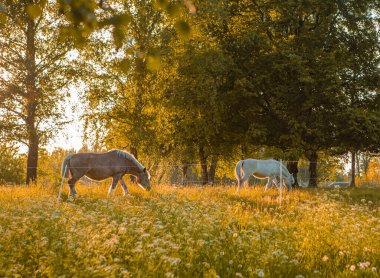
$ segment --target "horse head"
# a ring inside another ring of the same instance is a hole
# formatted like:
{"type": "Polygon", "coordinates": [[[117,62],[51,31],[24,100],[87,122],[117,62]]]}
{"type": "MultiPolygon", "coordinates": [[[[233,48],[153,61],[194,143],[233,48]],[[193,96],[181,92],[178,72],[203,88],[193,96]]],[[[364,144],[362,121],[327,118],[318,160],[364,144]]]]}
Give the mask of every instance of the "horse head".
{"type": "Polygon", "coordinates": [[[152,190],[151,189],[150,180],[150,174],[146,168],[144,168],[141,172],[137,174],[136,179],[137,177],[136,181],[142,188],[148,191],[152,190]]]}
{"type": "Polygon", "coordinates": [[[294,174],[291,174],[285,178],[285,184],[286,184],[288,188],[292,188],[292,186],[295,182],[293,175],[294,174]]]}

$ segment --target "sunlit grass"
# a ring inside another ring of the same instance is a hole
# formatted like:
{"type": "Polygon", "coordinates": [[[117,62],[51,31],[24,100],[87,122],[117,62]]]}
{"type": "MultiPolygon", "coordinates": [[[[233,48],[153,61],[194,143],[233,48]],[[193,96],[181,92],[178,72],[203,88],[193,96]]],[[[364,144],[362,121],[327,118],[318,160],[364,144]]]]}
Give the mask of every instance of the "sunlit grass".
{"type": "Polygon", "coordinates": [[[131,197],[123,197],[120,187],[112,197],[107,197],[107,185],[94,186],[80,185],[77,190],[81,196],[71,202],[67,197],[68,188],[64,188],[63,201],[57,203],[56,196],[59,188],[50,186],[18,187],[0,187],[0,276],[48,276],[85,277],[89,276],[118,277],[138,276],[195,277],[203,276],[216,277],[295,277],[299,275],[306,277],[378,277],[380,264],[380,196],[378,189],[336,190],[303,190],[292,192],[283,192],[283,198],[280,206],[277,189],[266,193],[262,188],[244,189],[237,194],[235,187],[189,187],[157,186],[149,193],[130,185],[131,197]]]}

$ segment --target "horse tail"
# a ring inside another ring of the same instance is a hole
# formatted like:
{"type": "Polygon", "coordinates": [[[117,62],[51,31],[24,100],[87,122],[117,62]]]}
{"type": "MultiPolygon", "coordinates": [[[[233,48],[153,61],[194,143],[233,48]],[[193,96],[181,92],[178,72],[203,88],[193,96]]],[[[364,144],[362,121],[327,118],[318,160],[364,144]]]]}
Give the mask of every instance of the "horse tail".
{"type": "Polygon", "coordinates": [[[238,186],[239,185],[241,180],[244,175],[244,161],[242,160],[238,162],[235,169],[235,176],[238,182],[238,186]]]}
{"type": "Polygon", "coordinates": [[[69,176],[70,158],[71,160],[72,154],[70,154],[66,156],[62,164],[61,169],[61,176],[65,178],[68,178],[69,176]],[[67,167],[66,171],[65,173],[65,169],[67,167]]]}

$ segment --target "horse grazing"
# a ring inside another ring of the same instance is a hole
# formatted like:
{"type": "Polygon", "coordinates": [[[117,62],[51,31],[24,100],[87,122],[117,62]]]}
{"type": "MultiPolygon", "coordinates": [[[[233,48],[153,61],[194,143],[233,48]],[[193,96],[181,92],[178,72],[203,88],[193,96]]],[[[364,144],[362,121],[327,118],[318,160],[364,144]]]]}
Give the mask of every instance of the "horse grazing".
{"type": "Polygon", "coordinates": [[[291,189],[294,182],[293,175],[289,173],[288,169],[280,162],[272,159],[268,160],[245,159],[238,162],[235,169],[235,176],[238,182],[238,186],[237,190],[239,190],[241,186],[248,182],[249,177],[252,175],[259,179],[268,179],[268,183],[266,185],[265,192],[273,182],[278,186],[276,178],[280,175],[280,168],[282,171],[283,181],[280,181],[281,187],[283,182],[284,182],[288,189],[291,189]]]}
{"type": "Polygon", "coordinates": [[[124,190],[124,195],[129,193],[126,185],[122,177],[126,174],[132,175],[136,177],[137,184],[144,189],[149,191],[151,189],[150,180],[150,175],[146,168],[140,164],[134,156],[126,152],[119,150],[111,150],[110,152],[98,154],[94,153],[86,153],[70,154],[66,156],[62,164],[62,176],[68,178],[70,173],[71,177],[68,181],[70,189],[70,195],[77,195],[75,188],[75,184],[81,177],[86,176],[91,179],[99,181],[110,177],[114,178],[108,192],[110,195],[114,190],[119,180],[124,190]]]}

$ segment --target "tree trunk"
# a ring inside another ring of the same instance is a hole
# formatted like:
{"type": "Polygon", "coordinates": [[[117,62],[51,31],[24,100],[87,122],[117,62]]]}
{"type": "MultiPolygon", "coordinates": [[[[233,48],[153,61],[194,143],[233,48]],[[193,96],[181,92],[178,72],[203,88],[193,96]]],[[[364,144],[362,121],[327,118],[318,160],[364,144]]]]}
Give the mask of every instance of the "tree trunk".
{"type": "Polygon", "coordinates": [[[26,183],[28,186],[30,182],[36,182],[37,178],[38,155],[39,141],[38,132],[36,124],[36,113],[38,102],[39,97],[39,93],[36,84],[36,58],[35,35],[35,24],[33,19],[29,19],[28,21],[26,33],[26,40],[27,46],[25,63],[27,72],[26,79],[26,94],[25,98],[26,102],[26,109],[27,115],[25,120],[28,136],[28,147],[27,170],[26,183]]]}
{"type": "Polygon", "coordinates": [[[287,167],[290,173],[293,174],[294,180],[295,182],[293,186],[296,188],[300,187],[299,186],[298,181],[298,160],[296,161],[290,161],[287,163],[287,167]]]}
{"type": "Polygon", "coordinates": [[[201,165],[202,172],[201,170],[202,176],[202,185],[206,185],[208,183],[208,179],[207,162],[207,158],[205,154],[203,146],[201,146],[199,150],[199,154],[201,165]]]}
{"type": "Polygon", "coordinates": [[[211,184],[214,184],[215,180],[215,177],[217,165],[218,159],[217,157],[213,157],[212,160],[209,172],[209,180],[211,184]]]}
{"type": "Polygon", "coordinates": [[[241,145],[241,160],[244,160],[245,159],[246,149],[245,145],[241,145]]]}
{"type": "Polygon", "coordinates": [[[360,165],[360,152],[357,152],[356,155],[356,161],[355,159],[356,165],[356,170],[357,168],[356,172],[359,178],[360,178],[361,174],[360,165]]]}
{"type": "Polygon", "coordinates": [[[355,187],[355,180],[356,172],[355,174],[356,170],[356,155],[355,151],[351,151],[351,178],[350,185],[351,187],[355,187]]]}
{"type": "Polygon", "coordinates": [[[317,163],[318,159],[318,155],[316,151],[312,150],[313,151],[309,151],[306,153],[306,157],[308,158],[310,164],[309,165],[309,187],[317,187],[318,183],[317,163]]]}
{"type": "Polygon", "coordinates": [[[29,185],[31,181],[32,182],[36,183],[37,177],[38,155],[39,141],[36,128],[34,126],[34,122],[32,121],[31,120],[30,125],[28,123],[28,132],[29,136],[28,145],[27,169],[26,184],[29,185]]]}

